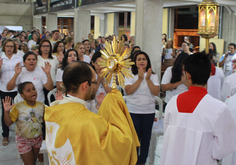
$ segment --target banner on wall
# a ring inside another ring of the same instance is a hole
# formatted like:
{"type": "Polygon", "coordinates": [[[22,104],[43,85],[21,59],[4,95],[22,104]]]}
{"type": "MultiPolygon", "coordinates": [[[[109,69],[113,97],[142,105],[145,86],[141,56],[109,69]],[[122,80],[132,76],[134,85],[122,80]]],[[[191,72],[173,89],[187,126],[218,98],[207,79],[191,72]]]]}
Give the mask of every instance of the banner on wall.
{"type": "Polygon", "coordinates": [[[53,12],[65,10],[70,9],[74,9],[75,7],[75,1],[77,0],[48,0],[48,5],[49,3],[48,8],[48,12],[53,12]]]}
{"type": "Polygon", "coordinates": [[[101,3],[106,2],[110,2],[121,1],[119,0],[77,0],[77,3],[78,7],[81,6],[92,4],[101,3]]]}
{"type": "Polygon", "coordinates": [[[38,1],[34,2],[34,15],[47,13],[48,11],[48,0],[36,0],[38,1]]]}

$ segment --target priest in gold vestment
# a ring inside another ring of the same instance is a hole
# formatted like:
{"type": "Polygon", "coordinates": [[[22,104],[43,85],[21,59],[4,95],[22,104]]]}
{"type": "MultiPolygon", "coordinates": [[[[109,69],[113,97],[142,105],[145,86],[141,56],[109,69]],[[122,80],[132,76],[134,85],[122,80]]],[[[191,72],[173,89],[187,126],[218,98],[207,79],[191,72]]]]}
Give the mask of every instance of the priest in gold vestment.
{"type": "Polygon", "coordinates": [[[86,100],[94,99],[95,96],[94,91],[96,84],[95,72],[89,65],[83,62],[74,62],[65,68],[63,76],[63,83],[66,89],[67,95],[66,99],[61,100],[57,105],[46,108],[45,112],[46,132],[46,143],[49,156],[50,165],[68,164],[85,165],[135,165],[137,161],[137,151],[136,149],[139,145],[139,141],[127,108],[120,92],[115,89],[104,98],[97,115],[86,108],[86,100]]]}

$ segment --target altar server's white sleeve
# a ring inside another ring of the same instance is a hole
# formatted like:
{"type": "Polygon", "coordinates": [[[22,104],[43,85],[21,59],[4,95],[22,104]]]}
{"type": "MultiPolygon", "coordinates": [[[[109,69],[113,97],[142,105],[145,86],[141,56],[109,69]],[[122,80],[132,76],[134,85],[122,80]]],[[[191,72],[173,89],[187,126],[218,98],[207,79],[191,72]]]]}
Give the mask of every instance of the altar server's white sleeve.
{"type": "Polygon", "coordinates": [[[225,106],[220,112],[217,117],[213,124],[212,132],[214,136],[213,142],[213,146],[212,157],[219,160],[223,158],[231,153],[235,151],[236,147],[236,128],[235,123],[229,110],[227,106],[225,106]]]}
{"type": "Polygon", "coordinates": [[[230,97],[231,95],[231,87],[229,83],[225,81],[223,84],[221,92],[221,97],[222,101],[225,101],[229,95],[230,97]]]}

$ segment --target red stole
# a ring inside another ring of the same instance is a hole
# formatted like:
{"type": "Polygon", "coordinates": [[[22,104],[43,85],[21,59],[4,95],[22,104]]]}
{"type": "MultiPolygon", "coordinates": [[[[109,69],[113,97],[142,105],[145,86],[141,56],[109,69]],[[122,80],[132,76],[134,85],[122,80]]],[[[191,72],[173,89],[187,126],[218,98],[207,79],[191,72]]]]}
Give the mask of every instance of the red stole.
{"type": "Polygon", "coordinates": [[[207,89],[200,87],[190,86],[188,91],[181,94],[177,97],[177,107],[179,112],[182,113],[193,113],[199,103],[202,99],[207,93],[207,89]]]}

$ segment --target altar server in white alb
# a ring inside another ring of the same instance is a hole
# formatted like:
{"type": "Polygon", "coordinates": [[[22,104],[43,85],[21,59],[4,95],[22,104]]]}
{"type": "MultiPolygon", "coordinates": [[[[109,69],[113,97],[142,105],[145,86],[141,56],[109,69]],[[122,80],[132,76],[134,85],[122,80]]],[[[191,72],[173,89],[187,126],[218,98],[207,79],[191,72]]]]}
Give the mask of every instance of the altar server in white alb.
{"type": "Polygon", "coordinates": [[[226,104],[214,98],[208,94],[206,89],[207,83],[211,70],[211,63],[207,56],[203,53],[197,53],[186,58],[183,63],[184,69],[183,73],[185,76],[190,86],[188,91],[173,97],[172,98],[167,105],[165,113],[164,126],[164,137],[161,160],[161,165],[218,165],[217,161],[235,151],[236,147],[236,128],[235,123],[226,104]]]}
{"type": "MultiPolygon", "coordinates": [[[[233,118],[236,124],[236,107],[235,109],[236,105],[236,94],[232,95],[234,96],[229,96],[229,98],[227,98],[225,102],[227,106],[228,106],[233,118]]],[[[235,152],[231,154],[224,158],[223,157],[222,164],[223,165],[236,165],[236,152],[235,152]]],[[[235,72],[234,74],[236,74],[235,72]]]]}

